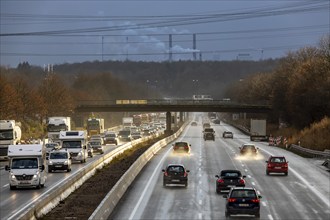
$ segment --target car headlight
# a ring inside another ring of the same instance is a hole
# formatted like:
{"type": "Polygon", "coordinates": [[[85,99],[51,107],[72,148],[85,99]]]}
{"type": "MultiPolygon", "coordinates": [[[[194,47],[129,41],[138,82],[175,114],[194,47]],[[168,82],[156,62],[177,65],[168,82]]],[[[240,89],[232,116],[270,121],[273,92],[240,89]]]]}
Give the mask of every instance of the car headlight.
{"type": "Polygon", "coordinates": [[[49,165],[52,165],[53,163],[50,159],[49,161],[49,165]]]}
{"type": "Polygon", "coordinates": [[[66,160],[65,162],[64,160],[64,165],[67,165],[68,164],[68,160],[66,160]]]}
{"type": "Polygon", "coordinates": [[[78,154],[78,156],[81,156],[82,154],[81,150],[78,154]]]}
{"type": "Polygon", "coordinates": [[[39,173],[39,172],[40,171],[36,172],[37,173],[33,175],[33,178],[36,179],[38,177],[39,173]]]}
{"type": "Polygon", "coordinates": [[[11,177],[11,179],[16,179],[15,175],[12,173],[10,173],[11,177]]]}

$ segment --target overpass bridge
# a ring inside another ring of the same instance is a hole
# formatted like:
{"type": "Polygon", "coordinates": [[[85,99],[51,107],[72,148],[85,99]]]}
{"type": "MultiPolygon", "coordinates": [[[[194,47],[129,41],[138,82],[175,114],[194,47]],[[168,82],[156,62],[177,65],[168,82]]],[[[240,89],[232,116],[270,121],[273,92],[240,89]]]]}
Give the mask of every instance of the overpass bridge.
{"type": "Polygon", "coordinates": [[[198,100],[176,99],[163,99],[161,100],[82,100],[78,102],[74,111],[77,112],[166,112],[166,118],[167,126],[166,130],[169,132],[171,128],[171,112],[180,112],[180,121],[183,118],[182,113],[185,112],[227,112],[250,113],[269,113],[272,109],[270,105],[266,103],[251,104],[239,103],[230,101],[218,100],[198,100]]]}

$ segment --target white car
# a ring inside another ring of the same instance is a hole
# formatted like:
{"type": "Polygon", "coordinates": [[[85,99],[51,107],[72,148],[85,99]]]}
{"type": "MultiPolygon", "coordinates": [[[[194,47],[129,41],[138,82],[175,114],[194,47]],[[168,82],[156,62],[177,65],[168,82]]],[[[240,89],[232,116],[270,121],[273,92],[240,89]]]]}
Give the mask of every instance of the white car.
{"type": "Polygon", "coordinates": [[[70,172],[72,163],[70,154],[68,150],[66,149],[61,149],[57,150],[54,150],[49,153],[48,166],[48,172],[50,173],[57,170],[65,170],[68,172],[70,172]]]}

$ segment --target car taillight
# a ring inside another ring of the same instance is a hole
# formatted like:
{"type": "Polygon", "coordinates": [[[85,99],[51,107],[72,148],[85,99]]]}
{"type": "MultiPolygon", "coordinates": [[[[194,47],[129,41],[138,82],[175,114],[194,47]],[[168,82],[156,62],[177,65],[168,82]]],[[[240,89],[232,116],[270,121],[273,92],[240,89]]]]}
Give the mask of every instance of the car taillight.
{"type": "Polygon", "coordinates": [[[287,162],[286,164],[285,162],[284,167],[287,168],[288,166],[287,162]]]}
{"type": "Polygon", "coordinates": [[[185,145],[185,149],[188,149],[190,147],[186,146],[185,145]]]}
{"type": "Polygon", "coordinates": [[[234,198],[228,198],[228,202],[235,202],[237,200],[234,198]]]}
{"type": "Polygon", "coordinates": [[[216,180],[219,182],[217,183],[224,183],[224,181],[225,180],[221,179],[216,180]]]}
{"type": "Polygon", "coordinates": [[[239,182],[239,184],[245,184],[245,180],[244,179],[240,179],[239,182]]]}
{"type": "Polygon", "coordinates": [[[270,163],[268,163],[267,167],[268,165],[268,168],[271,168],[272,167],[270,163]]]}
{"type": "Polygon", "coordinates": [[[163,175],[168,176],[168,173],[166,172],[163,173],[165,174],[163,175]]]}
{"type": "Polygon", "coordinates": [[[259,203],[261,201],[258,199],[252,199],[251,202],[255,203],[259,203]]]}
{"type": "Polygon", "coordinates": [[[184,172],[184,177],[187,177],[188,174],[186,173],[188,172],[184,172]]]}

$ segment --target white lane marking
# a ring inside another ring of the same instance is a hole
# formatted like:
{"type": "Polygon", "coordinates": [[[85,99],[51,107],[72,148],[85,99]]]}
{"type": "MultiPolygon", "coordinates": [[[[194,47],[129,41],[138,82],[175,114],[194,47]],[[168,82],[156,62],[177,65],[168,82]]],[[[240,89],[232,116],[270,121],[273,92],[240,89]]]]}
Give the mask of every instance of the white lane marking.
{"type": "Polygon", "coordinates": [[[248,178],[253,178],[249,175],[247,175],[248,178]]]}
{"type": "Polygon", "coordinates": [[[253,182],[250,183],[255,186],[256,184],[253,182]]]}
{"type": "MultiPolygon", "coordinates": [[[[168,150],[163,156],[159,162],[156,168],[152,174],[152,175],[149,179],[141,195],[132,212],[129,218],[131,220],[132,220],[136,213],[136,212],[141,204],[142,201],[146,194],[147,190],[149,190],[150,185],[156,174],[157,173],[159,173],[160,166],[164,163],[163,162],[168,155],[172,148],[169,148],[168,150]]],[[[181,138],[183,135],[183,138],[186,134],[188,130],[186,129],[184,133],[184,134],[181,135],[181,138]]]]}
{"type": "Polygon", "coordinates": [[[273,218],[271,214],[268,214],[268,218],[271,220],[273,220],[273,218]]]}
{"type": "MultiPolygon", "coordinates": [[[[328,198],[324,197],[325,196],[321,193],[315,188],[309,185],[311,184],[305,179],[296,171],[293,168],[289,167],[289,170],[299,179],[312,191],[315,195],[319,197],[322,201],[323,202],[329,207],[330,207],[330,202],[328,198]]],[[[272,156],[273,156],[273,154],[266,150],[262,149],[261,150],[267,153],[272,156]]]]}
{"type": "Polygon", "coordinates": [[[199,181],[200,186],[202,183],[202,181],[199,181]]]}
{"type": "Polygon", "coordinates": [[[167,156],[167,155],[171,150],[171,148],[169,148],[169,149],[164,155],[159,162],[156,168],[152,174],[152,175],[149,179],[141,195],[132,212],[129,218],[131,220],[135,215],[137,210],[141,203],[143,198],[144,198],[147,191],[148,190],[151,183],[154,178],[154,177],[159,170],[163,162],[167,156]]]}
{"type": "Polygon", "coordinates": [[[4,188],[10,185],[8,184],[6,184],[2,187],[4,188]]]}
{"type": "Polygon", "coordinates": [[[267,205],[265,201],[262,201],[262,204],[265,208],[267,205]]]}
{"type": "Polygon", "coordinates": [[[201,219],[202,219],[202,213],[198,213],[198,218],[201,219]]]}
{"type": "Polygon", "coordinates": [[[245,172],[248,172],[247,168],[246,170],[245,168],[245,172]]]}
{"type": "Polygon", "coordinates": [[[202,205],[202,200],[199,200],[199,205],[202,205]]]}

